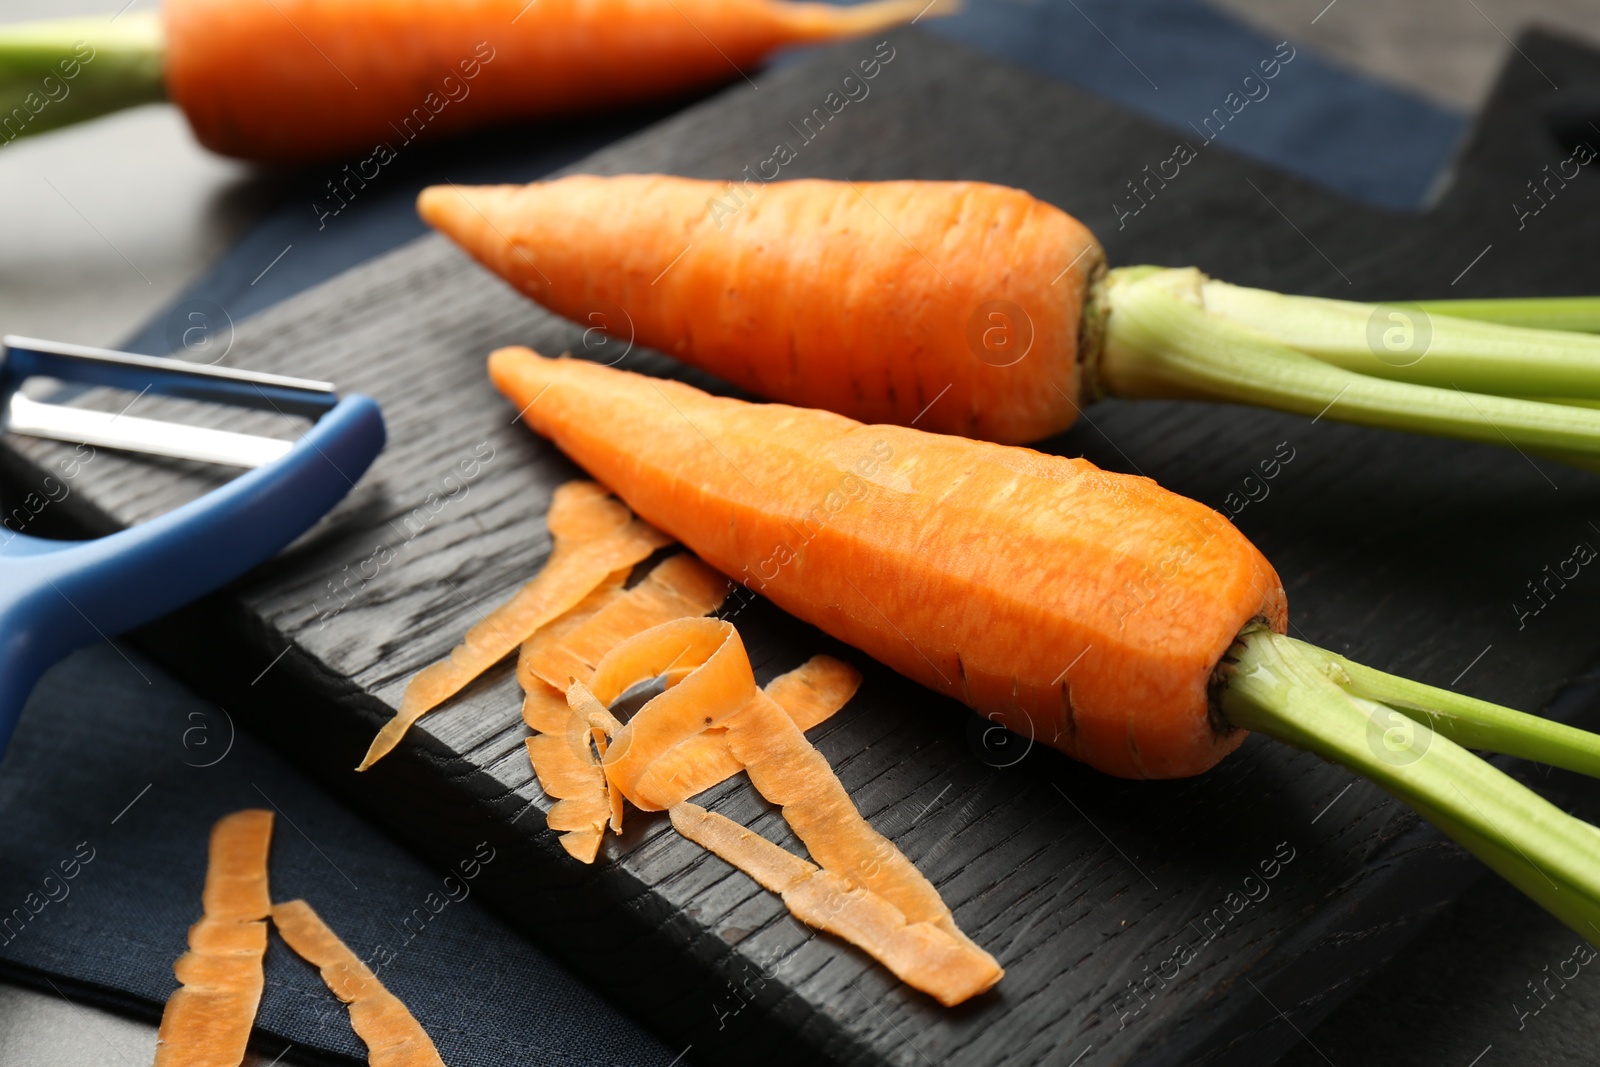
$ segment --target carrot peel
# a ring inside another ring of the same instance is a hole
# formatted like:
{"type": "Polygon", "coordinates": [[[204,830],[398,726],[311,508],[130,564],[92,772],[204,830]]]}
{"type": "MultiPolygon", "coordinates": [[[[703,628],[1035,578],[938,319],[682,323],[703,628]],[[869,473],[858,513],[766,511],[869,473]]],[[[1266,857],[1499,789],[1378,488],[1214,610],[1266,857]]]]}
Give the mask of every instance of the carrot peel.
{"type": "MultiPolygon", "coordinates": [[[[654,759],[639,780],[638,792],[658,808],[667,809],[713,787],[745,768],[729,749],[726,728],[714,728],[695,735],[675,745],[654,759]]],[[[860,685],[860,674],[853,667],[829,656],[819,655],[767,684],[764,691],[792,719],[799,730],[807,730],[830,717],[847,703],[860,685]]]]}
{"type": "Polygon", "coordinates": [[[691,669],[683,679],[646,703],[613,739],[605,761],[606,775],[630,801],[644,810],[662,810],[651,799],[641,794],[637,785],[650,764],[674,746],[707,729],[717,727],[756,697],[758,690],[741,640],[733,626],[725,621],[695,618],[666,623],[627,640],[609,652],[596,668],[592,683],[593,696],[608,706],[635,684],[662,676],[672,669],[691,669]]]}
{"type": "Polygon", "coordinates": [[[368,967],[327,926],[304,900],[294,900],[274,906],[271,913],[274,926],[293,951],[318,968],[330,991],[349,1006],[351,1026],[369,1048],[368,1063],[374,1067],[445,1067],[430,1038],[402,1002],[385,988],[368,967]]]}
{"type": "Polygon", "coordinates": [[[620,526],[606,524],[617,513],[611,503],[591,489],[569,490],[564,485],[551,510],[578,511],[572,519],[564,516],[551,531],[556,543],[548,564],[535,579],[469,630],[464,640],[447,657],[416,674],[407,685],[396,713],[380,730],[357,769],[364,770],[394,749],[412,724],[521,645],[532,634],[569,611],[620,570],[630,568],[670,541],[661,532],[643,522],[632,521],[620,526]]]}
{"type": "Polygon", "coordinates": [[[267,863],[274,813],[262,810],[246,810],[223,817],[212,830],[201,920],[189,930],[189,950],[176,961],[173,969],[181,985],[167,1000],[159,1029],[155,1058],[155,1067],[234,1067],[244,1056],[264,986],[262,962],[267,942],[266,919],[271,909],[267,885],[267,863]]]}
{"type": "Polygon", "coordinates": [[[670,808],[671,822],[681,834],[743,871],[768,890],[779,894],[790,911],[801,921],[835,935],[863,949],[909,985],[931,995],[948,1007],[958,1004],[993,987],[1005,974],[989,954],[939,924],[909,921],[892,903],[835,872],[821,869],[734,822],[686,801],[670,808]]]}

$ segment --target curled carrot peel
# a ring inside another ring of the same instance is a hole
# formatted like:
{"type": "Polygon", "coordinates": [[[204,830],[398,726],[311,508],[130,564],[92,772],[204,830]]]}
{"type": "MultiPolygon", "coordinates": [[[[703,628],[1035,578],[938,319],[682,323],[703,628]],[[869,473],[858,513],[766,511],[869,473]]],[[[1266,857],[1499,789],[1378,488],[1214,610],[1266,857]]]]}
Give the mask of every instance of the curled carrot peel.
{"type": "Polygon", "coordinates": [[[622,643],[606,655],[596,669],[591,685],[595,698],[608,706],[632,686],[666,675],[671,669],[688,670],[681,680],[647,702],[613,738],[604,763],[606,775],[632,803],[644,810],[663,810],[651,798],[640,793],[638,782],[653,762],[675,746],[704,731],[721,726],[760,694],[741,640],[732,624],[719,619],[682,619],[657,626],[622,643]]]}
{"type": "Polygon", "coordinates": [[[267,864],[274,813],[262,810],[247,810],[225,816],[212,829],[201,919],[189,930],[189,950],[176,961],[173,969],[181,985],[167,1000],[159,1029],[154,1064],[158,1067],[236,1067],[244,1057],[264,985],[262,962],[267,942],[267,918],[271,910],[267,879],[267,864]]]}
{"type": "MultiPolygon", "coordinates": [[[[519,678],[526,688],[534,677],[560,689],[575,679],[587,683],[603,656],[622,641],[659,623],[709,614],[722,605],[729,587],[729,581],[690,554],[681,554],[660,562],[639,584],[619,595],[607,597],[591,614],[574,618],[570,628],[548,627],[525,643],[519,665],[519,678]]],[[[564,622],[575,613],[557,621],[564,622]]]]}
{"type": "Polygon", "coordinates": [[[295,900],[275,905],[271,911],[273,924],[290,948],[319,970],[330,991],[349,1006],[351,1027],[368,1047],[368,1063],[374,1067],[445,1067],[431,1040],[403,1003],[385,988],[368,967],[333,933],[305,900],[295,900]]]}
{"type": "Polygon", "coordinates": [[[608,819],[616,833],[621,831],[622,807],[620,794],[601,768],[600,759],[607,752],[607,738],[621,728],[603,704],[599,703],[582,683],[574,683],[567,692],[568,714],[561,731],[536,734],[525,741],[529,756],[544,792],[559,799],[547,815],[547,827],[562,834],[561,843],[568,853],[586,863],[593,863],[608,819]]]}
{"type": "Polygon", "coordinates": [[[556,543],[546,568],[508,601],[471,628],[449,657],[422,670],[408,683],[396,713],[379,732],[357,770],[364,770],[394,749],[411,725],[520,646],[529,636],[571,610],[602,585],[671,541],[648,523],[625,519],[626,512],[590,483],[570,483],[558,490],[552,509],[551,533],[556,543]]]}
{"type": "Polygon", "coordinates": [[[738,633],[727,621],[687,619],[657,626],[624,642],[608,653],[595,672],[593,697],[602,703],[672,668],[686,672],[681,680],[645,704],[627,724],[614,732],[603,765],[606,775],[633,803],[646,810],[673,809],[676,826],[684,789],[670,772],[692,763],[672,755],[699,738],[728,753],[728,765],[746,770],[759,794],[782,807],[784,817],[829,878],[784,878],[779,888],[804,920],[831,930],[850,930],[851,939],[897,967],[896,975],[937,996],[964,999],[1000,980],[1000,967],[961,932],[936,889],[895,846],[863,819],[825,758],[805,738],[794,718],[755,684],[738,633]],[[848,911],[851,921],[833,916],[840,908],[848,911]]]}
{"type": "Polygon", "coordinates": [[[749,875],[767,890],[780,894],[787,907],[801,921],[845,939],[871,955],[907,984],[931,995],[947,1006],[954,1006],[993,987],[1005,974],[993,958],[947,926],[925,921],[911,921],[887,899],[830,870],[821,869],[734,822],[685,801],[670,808],[671,823],[682,834],[749,875]]]}
{"type": "MultiPolygon", "coordinates": [[[[654,759],[639,780],[638,791],[655,806],[664,809],[702,793],[744,769],[743,763],[730,751],[726,727],[709,729],[678,743],[654,759]]],[[[818,655],[792,671],[773,679],[764,689],[764,693],[782,708],[800,731],[807,730],[830,717],[853,697],[861,681],[860,674],[851,666],[831,657],[818,655]]]]}

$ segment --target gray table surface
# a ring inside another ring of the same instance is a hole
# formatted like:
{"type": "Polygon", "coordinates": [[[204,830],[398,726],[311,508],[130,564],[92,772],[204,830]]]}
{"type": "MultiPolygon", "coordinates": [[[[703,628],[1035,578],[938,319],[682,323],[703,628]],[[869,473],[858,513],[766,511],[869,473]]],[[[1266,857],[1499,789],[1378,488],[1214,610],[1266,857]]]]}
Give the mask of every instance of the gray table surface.
{"type": "MultiPolygon", "coordinates": [[[[269,199],[265,181],[242,166],[207,154],[195,144],[180,116],[170,107],[155,104],[5,147],[0,156],[0,330],[103,346],[128,335],[202,273],[257,216],[269,199]]],[[[1381,1063],[1389,1067],[1490,1067],[1514,1063],[1593,1063],[1600,1016],[1600,978],[1581,975],[1536,1015],[1518,1016],[1529,1007],[1528,986],[1571,954],[1574,936],[1497,879],[1486,878],[1284,1059],[1284,1067],[1381,1063]]],[[[1600,0],[1212,0],[1236,15],[1359,70],[1465,111],[1478,104],[1521,27],[1536,22],[1600,42],[1600,0]]],[[[151,1062],[155,1028],[54,996],[0,984],[0,1067],[82,1067],[151,1062]]],[[[0,0],[0,22],[104,11],[106,0],[0,0]]],[[[153,0],[135,0],[132,9],[154,7],[153,0]]]]}

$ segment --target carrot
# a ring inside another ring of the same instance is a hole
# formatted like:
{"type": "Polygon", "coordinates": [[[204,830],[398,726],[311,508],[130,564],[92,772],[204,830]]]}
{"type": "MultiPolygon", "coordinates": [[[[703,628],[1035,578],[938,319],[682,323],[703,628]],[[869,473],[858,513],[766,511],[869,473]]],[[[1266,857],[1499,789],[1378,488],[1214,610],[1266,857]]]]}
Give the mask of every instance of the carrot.
{"type": "Polygon", "coordinates": [[[1600,411],[1529,399],[1600,399],[1600,337],[1475,321],[1435,311],[1295,297],[1226,285],[1193,271],[1130,266],[1106,273],[1104,251],[1089,230],[1068,214],[1019,190],[977,182],[748,181],[738,185],[656,175],[577,176],[523,186],[430,187],[417,200],[422,217],[519,290],[562,316],[611,329],[771,399],[843,413],[860,421],[906,425],[1008,443],[1035,441],[1071,427],[1084,405],[1105,395],[1179,397],[1255,404],[1308,415],[1515,446],[1585,463],[1600,461],[1600,411]]]}
{"type": "Polygon", "coordinates": [[[210,837],[208,867],[204,886],[202,918],[189,930],[189,949],[173,966],[181,986],[169,997],[159,1026],[155,1067],[232,1067],[243,1060],[264,986],[262,963],[267,943],[267,917],[271,909],[267,883],[267,861],[273,822],[271,811],[247,810],[227,815],[215,824],[210,837]]]}
{"type": "Polygon", "coordinates": [[[160,97],[161,89],[183,110],[201,144],[226,155],[278,164],[361,155],[327,184],[336,199],[357,194],[409,141],[506,122],[530,120],[684,96],[752,73],[768,55],[781,48],[872,33],[945,10],[924,0],[877,0],[852,6],[772,0],[271,0],[166,0],[159,14],[123,14],[116,20],[61,20],[10,27],[0,37],[0,66],[22,70],[19,84],[35,83],[85,40],[88,51],[70,107],[51,106],[53,125],[160,97]]]}
{"type": "MultiPolygon", "coordinates": [[[[686,385],[512,347],[490,355],[489,374],[531,425],[616,492],[636,513],[675,535],[709,562],[801,617],[928,685],[1111,774],[1164,778],[1204,771],[1254,730],[1351,766],[1403,800],[1573,929],[1590,938],[1600,927],[1600,863],[1594,827],[1568,814],[1468,751],[1480,747],[1600,777],[1600,736],[1374,670],[1284,635],[1288,605],[1271,566],[1236,530],[1211,511],[1140,478],[1105,473],[1083,461],[893,427],[862,425],[839,415],[709,396],[686,385]]],[[[781,803],[822,775],[785,751],[773,715],[742,744],[732,736],[741,715],[724,716],[720,704],[710,713],[757,784],[781,803]]],[[[656,739],[685,728],[686,713],[668,716],[656,739]]],[[[731,701],[745,693],[733,674],[717,689],[731,701]]],[[[655,648],[637,666],[656,666],[670,648],[655,648]]],[[[904,890],[902,913],[919,911],[915,892],[904,890]]]]}
{"type": "Polygon", "coordinates": [[[367,966],[333,932],[304,900],[295,900],[273,906],[271,913],[273,924],[290,948],[319,970],[330,991],[349,1006],[351,1027],[369,1048],[368,1063],[374,1067],[445,1067],[431,1040],[403,1003],[386,989],[367,966]]]}
{"type": "Polygon", "coordinates": [[[1246,624],[1260,617],[1282,630],[1286,598],[1269,563],[1217,513],[1139,479],[1102,472],[1088,463],[884,426],[866,427],[834,414],[717,399],[685,386],[507,348],[490,357],[490,375],[519,407],[549,389],[524,417],[619,494],[643,518],[681,540],[712,565],[788,610],[928,686],[1110,773],[1131,777],[1175,777],[1201,772],[1239,745],[1242,733],[1215,727],[1206,689],[1216,665],[1246,624]]]}

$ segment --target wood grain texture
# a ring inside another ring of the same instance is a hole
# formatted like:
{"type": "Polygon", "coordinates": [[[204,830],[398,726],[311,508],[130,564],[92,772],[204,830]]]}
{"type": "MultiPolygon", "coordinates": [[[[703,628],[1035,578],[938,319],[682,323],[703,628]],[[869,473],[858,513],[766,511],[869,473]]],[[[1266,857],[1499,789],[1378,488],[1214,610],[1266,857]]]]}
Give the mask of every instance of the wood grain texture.
{"type": "MultiPolygon", "coordinates": [[[[762,683],[820,651],[846,658],[866,674],[860,696],[812,735],[866,815],[936,883],[968,932],[1009,970],[1000,988],[952,1012],[900,986],[861,953],[802,927],[750,880],[671,832],[664,816],[635,816],[593,869],[570,862],[541,821],[548,806],[528,768],[511,664],[501,666],[418,726],[402,749],[363,777],[350,772],[412,672],[447,653],[462,632],[537,570],[550,548],[542,518],[554,486],[579,472],[520,426],[483,376],[483,356],[502,343],[582,351],[583,333],[531,306],[441,240],[430,237],[241,324],[228,364],[330,379],[383,402],[392,444],[345,504],[287,552],[228,591],[150,628],[142,638],[176,669],[416,848],[442,859],[487,836],[503,854],[482,889],[501,913],[704,1063],[749,1063],[752,1048],[774,1063],[1068,1065],[1269,1063],[1478,872],[1477,866],[1375,788],[1338,768],[1258,737],[1202,779],[1140,784],[1107,779],[897,677],[758,600],[731,605],[762,683]],[[1293,852],[1267,882],[1260,865],[1293,852]]],[[[1191,134],[1163,129],[1081,94],[907,30],[865,100],[851,104],[805,145],[793,130],[873,48],[852,42],[728,92],[576,167],[733,178],[787,140],[799,150],[784,176],[973,178],[1016,184],[1081,216],[1102,238],[1114,263],[1194,264],[1235,282],[1359,299],[1600,290],[1600,181],[1583,174],[1520,232],[1510,206],[1544,164],[1567,156],[1552,128],[1551,89],[1534,71],[1509,65],[1442,204],[1429,216],[1396,216],[1355,205],[1226,153],[1225,134],[1120,229],[1112,201],[1191,134]]],[[[1046,448],[1151,477],[1218,508],[1287,443],[1295,456],[1236,519],[1282,572],[1297,635],[1382,668],[1532,710],[1545,708],[1599,653],[1600,575],[1580,575],[1520,630],[1511,603],[1578,541],[1600,539],[1599,479],[1510,452],[1213,405],[1106,402],[1046,448]]],[[[90,530],[138,522],[206,489],[216,471],[102,454],[83,470],[62,510],[90,530]]],[[[739,777],[706,794],[704,804],[796,849],[780,818],[739,777]]],[[[1533,36],[1521,45],[1561,85],[1600,87],[1600,56],[1533,36]]],[[[625,366],[716,386],[659,356],[634,351],[625,366]]],[[[16,440],[8,463],[51,464],[56,446],[16,440]]]]}

